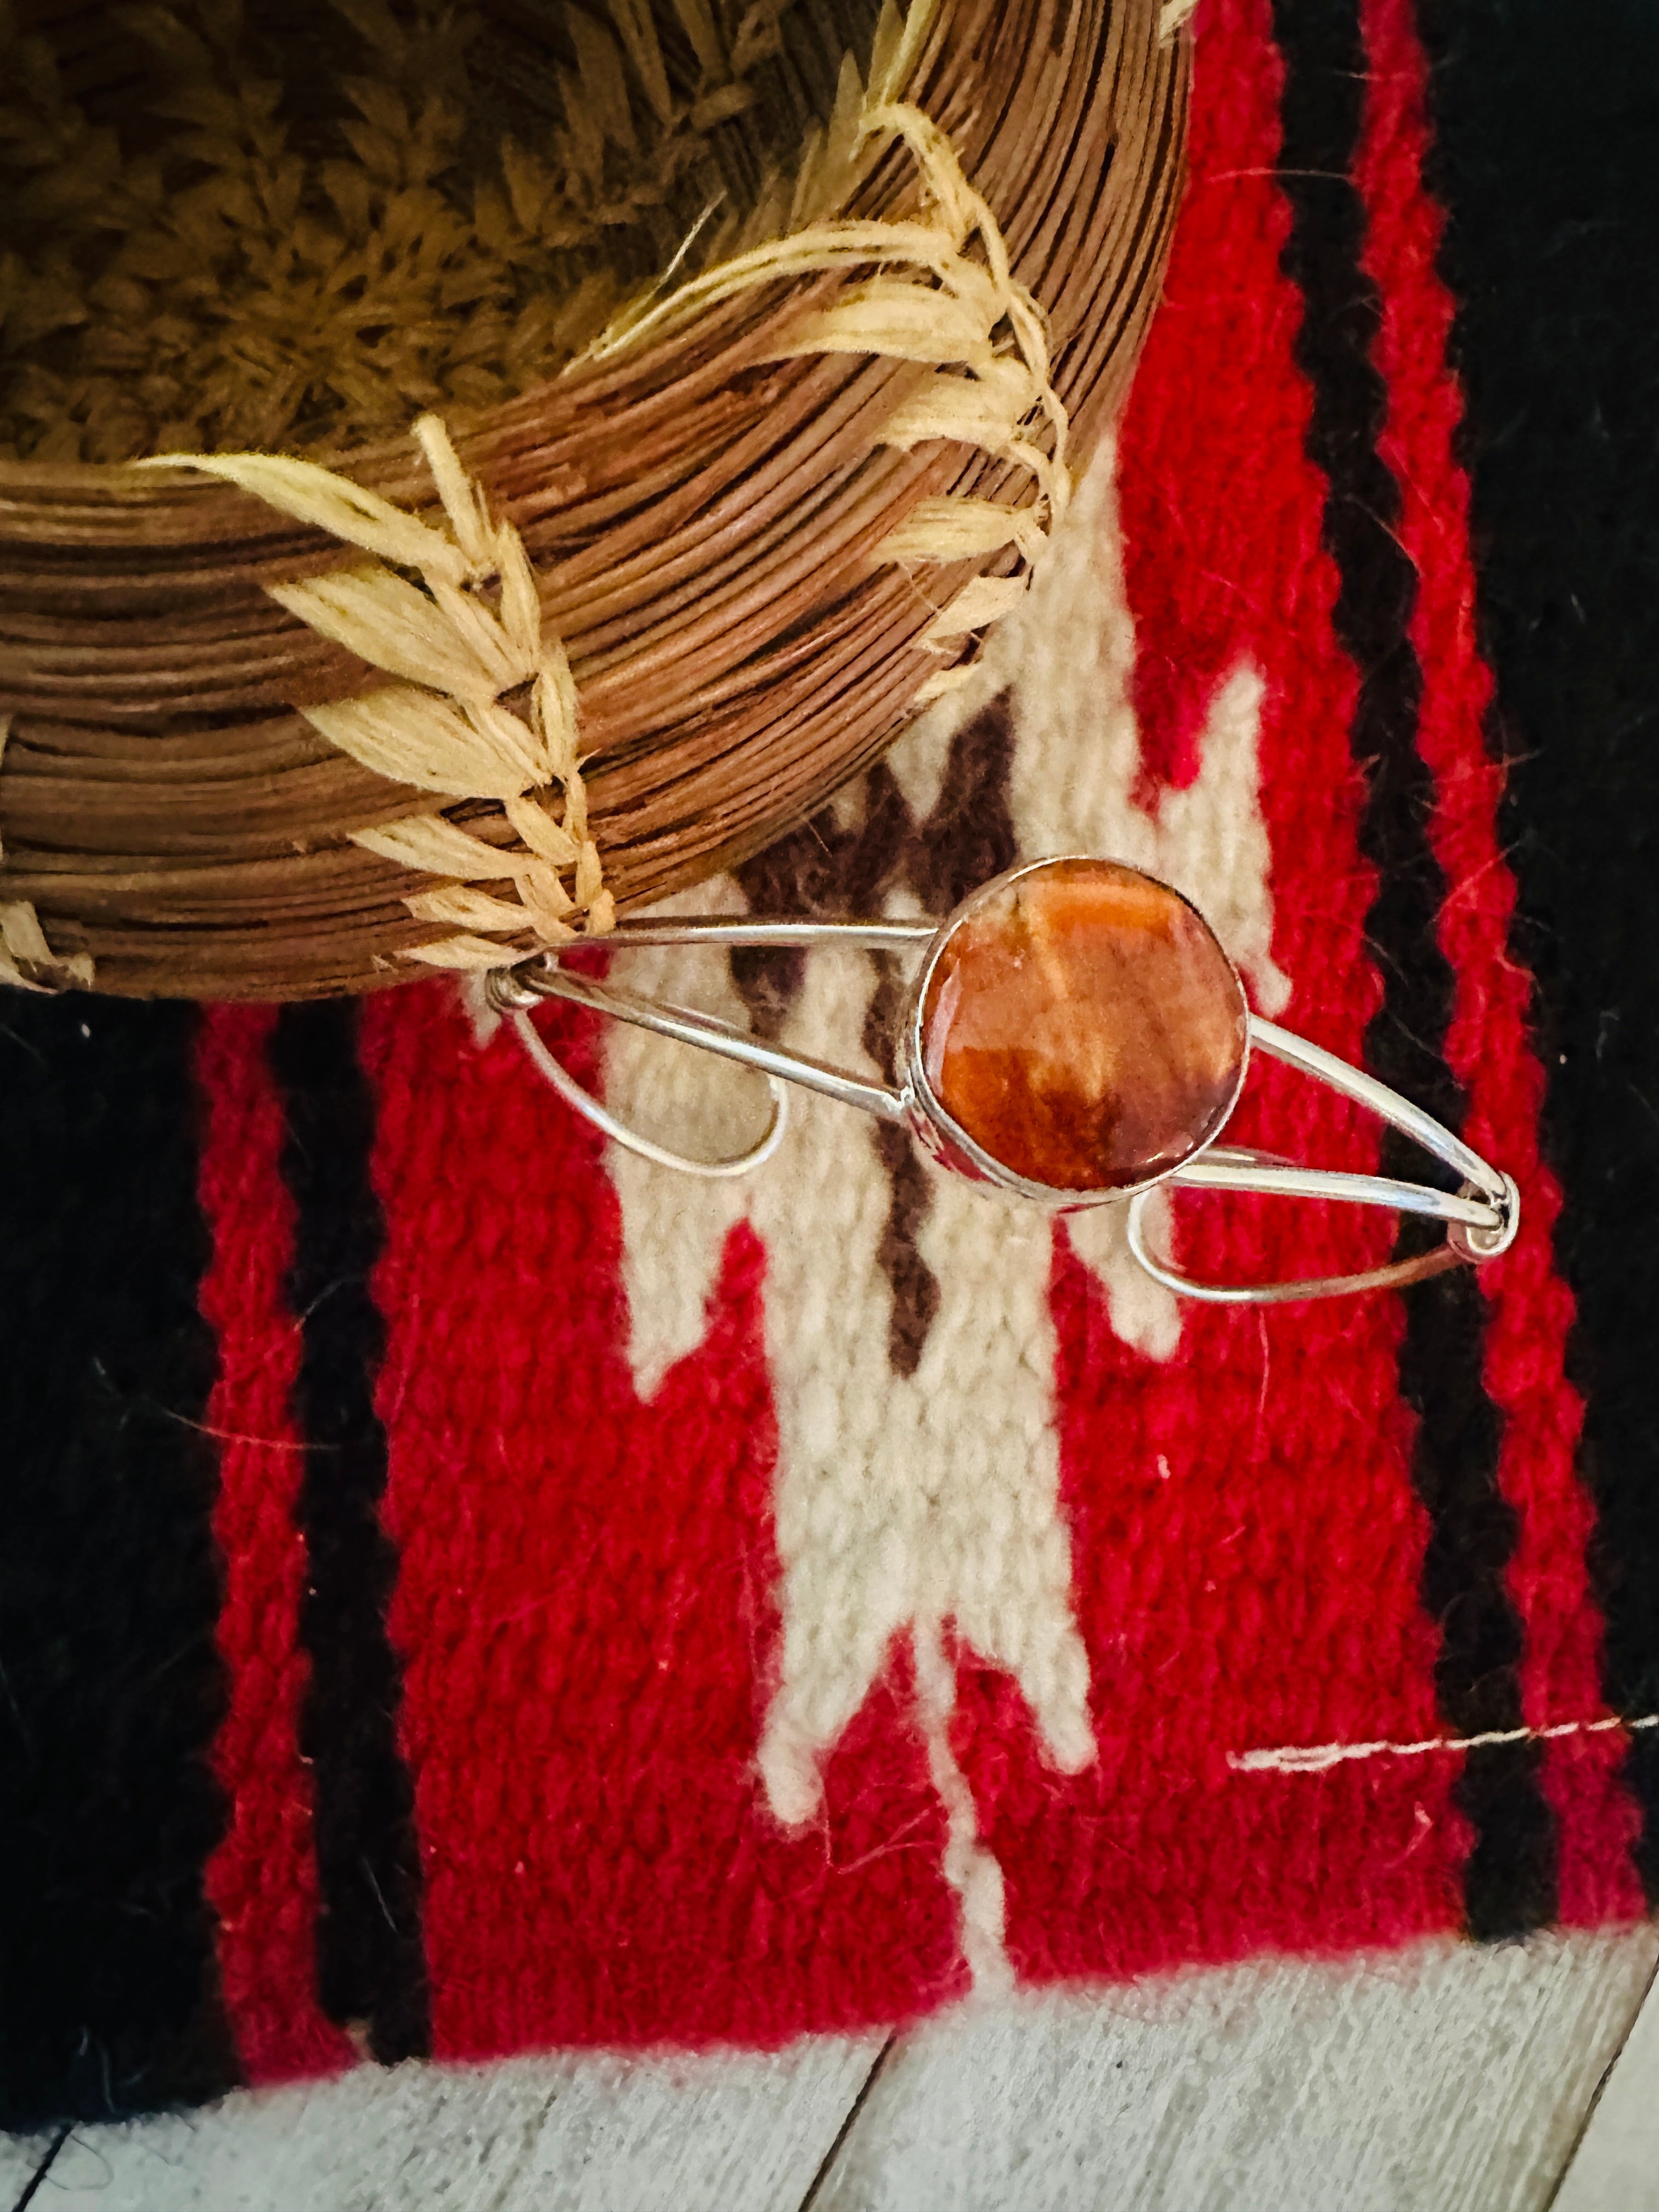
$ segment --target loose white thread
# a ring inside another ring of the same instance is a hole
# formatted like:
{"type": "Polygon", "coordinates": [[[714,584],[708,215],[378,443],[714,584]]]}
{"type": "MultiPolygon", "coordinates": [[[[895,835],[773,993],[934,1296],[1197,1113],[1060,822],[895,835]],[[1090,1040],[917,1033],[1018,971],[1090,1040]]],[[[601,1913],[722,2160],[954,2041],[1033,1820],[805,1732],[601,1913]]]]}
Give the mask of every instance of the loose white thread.
{"type": "Polygon", "coordinates": [[[1413,1757],[1437,1753],[1459,1752],[1525,1741],[1557,1740],[1578,1735],[1591,1735],[1623,1729],[1632,1733],[1659,1727],[1659,1714],[1626,1718],[1616,1716],[1589,1721],[1573,1721],[1541,1727],[1489,1731],[1462,1738],[1436,1738],[1408,1742],[1379,1740],[1365,1742],[1267,1747],[1227,1754],[1227,1764],[1236,1771],[1247,1772],[1320,1773],[1344,1763],[1382,1756],[1413,1757]]]}
{"type": "Polygon", "coordinates": [[[949,1728],[956,1701],[956,1671],[945,1653],[939,1622],[931,1620],[915,1623],[913,1636],[918,1706],[932,1780],[947,1816],[947,1838],[941,1871],[961,1900],[963,1948],[976,1997],[996,1999],[1012,1994],[1015,1976],[1006,1950],[1005,1878],[997,1860],[979,1839],[976,1810],[970,1789],[950,1747],[949,1728]]]}

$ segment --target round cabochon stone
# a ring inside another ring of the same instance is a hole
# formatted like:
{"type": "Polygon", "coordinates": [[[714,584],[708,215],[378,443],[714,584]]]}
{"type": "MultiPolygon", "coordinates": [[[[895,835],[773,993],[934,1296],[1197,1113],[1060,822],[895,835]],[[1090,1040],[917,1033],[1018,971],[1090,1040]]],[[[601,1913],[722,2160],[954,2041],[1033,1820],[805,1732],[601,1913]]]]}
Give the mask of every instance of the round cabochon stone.
{"type": "Polygon", "coordinates": [[[1127,1190],[1182,1164],[1219,1133],[1236,1100],[1248,1053],[1248,1010],[1238,976],[1202,916],[1169,887],[1115,861],[1071,859],[1048,863],[978,894],[961,909],[932,969],[921,1006],[922,1069],[938,1104],[991,1158],[1024,1179],[1060,1192],[1127,1190]]]}

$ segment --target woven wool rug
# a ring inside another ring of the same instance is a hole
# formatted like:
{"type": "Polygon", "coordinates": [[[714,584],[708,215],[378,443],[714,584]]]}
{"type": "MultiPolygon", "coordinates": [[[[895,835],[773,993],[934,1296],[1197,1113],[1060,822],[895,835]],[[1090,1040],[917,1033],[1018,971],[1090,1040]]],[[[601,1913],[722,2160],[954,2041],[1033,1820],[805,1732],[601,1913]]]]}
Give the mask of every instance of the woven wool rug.
{"type": "MultiPolygon", "coordinates": [[[[609,1152],[445,981],[280,1012],[9,997],[0,1012],[5,1537],[0,1550],[0,2101],[11,2124],[125,2111],[410,2053],[474,2057],[538,2045],[754,2043],[905,2020],[981,1988],[1106,1979],[1270,1949],[1358,1948],[1460,1928],[1479,1940],[1643,1914],[1659,1881],[1659,1448],[1649,1340],[1659,1293],[1659,971],[1650,954],[1659,561],[1659,285],[1650,112],[1659,27],[1634,8],[1460,0],[1217,0],[1200,9],[1191,179],[1164,303],[1129,407],[1030,605],[966,694],[812,824],[692,908],[938,913],[1021,854],[1114,854],[1182,886],[1215,921],[1264,1012],[1384,1076],[1517,1175],[1525,1227],[1506,1260],[1394,1295],[1259,1313],[1179,1307],[1136,1274],[1109,1212],[1060,1224],[939,1181],[893,1133],[811,1100],[752,1183],[695,1185],[609,1152]]],[[[641,955],[642,974],[831,1059],[879,1066],[901,984],[880,957],[641,955]]],[[[659,1133],[714,1148],[757,1111],[737,1076],[579,1015],[543,1018],[570,1067],[659,1133]]],[[[1370,1264],[1387,1255],[1389,1220],[1188,1197],[1173,1231],[1192,1272],[1246,1278],[1370,1264]]],[[[1375,1168],[1377,1132],[1333,1097],[1270,1065],[1251,1079],[1249,1137],[1301,1157],[1375,1168]]]]}

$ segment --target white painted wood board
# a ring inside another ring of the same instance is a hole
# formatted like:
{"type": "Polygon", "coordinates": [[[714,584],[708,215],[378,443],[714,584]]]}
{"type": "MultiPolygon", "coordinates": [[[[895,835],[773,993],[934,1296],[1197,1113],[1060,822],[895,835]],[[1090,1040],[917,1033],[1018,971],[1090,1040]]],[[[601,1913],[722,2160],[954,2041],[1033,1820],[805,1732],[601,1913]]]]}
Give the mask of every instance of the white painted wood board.
{"type": "Polygon", "coordinates": [[[827,2177],[812,2212],[1069,2212],[1096,2206],[1131,2212],[1544,2212],[1600,2078],[1633,2020],[1659,1951],[1659,1936],[1645,1929],[1591,1936],[1550,1936],[1497,1949],[1432,1944],[1366,1962],[1285,1963],[1174,1978],[1085,2002],[1069,1995],[1024,2004],[1019,2015],[963,2013],[926,2027],[892,2051],[827,2177]]]}
{"type": "Polygon", "coordinates": [[[1597,2098],[1553,2212],[1659,2212],[1659,1985],[1650,1984],[1640,2013],[1597,2098]]]}
{"type": "MultiPolygon", "coordinates": [[[[811,2194],[812,2212],[1659,2212],[1659,2008],[1650,2005],[1585,2130],[1595,2094],[1637,2016],[1659,1957],[1659,1932],[1647,1929],[1534,1940],[1492,1951],[1437,1943],[1365,1961],[1274,1962],[947,2015],[895,2042],[860,2105],[879,2040],[823,2039],[775,2057],[520,2059],[485,2069],[403,2068],[305,2088],[234,2095],[202,2115],[76,2130],[37,2194],[31,2212],[796,2212],[811,2194]],[[812,2183],[851,2117],[819,2188],[812,2183]]],[[[39,2156],[18,2143],[0,2150],[0,2206],[14,2204],[39,2156]]]]}
{"type": "MultiPolygon", "coordinates": [[[[483,2069],[408,2065],[383,2075],[370,2069],[310,2088],[235,2094],[201,2114],[78,2130],[58,2155],[35,2199],[33,2212],[765,2212],[799,2207],[880,2049],[880,2042],[826,2038],[780,2055],[655,2061],[592,2057],[514,2060],[483,2069]]],[[[0,2204],[13,2205],[30,2168],[20,2159],[0,2167],[0,2204]]]]}

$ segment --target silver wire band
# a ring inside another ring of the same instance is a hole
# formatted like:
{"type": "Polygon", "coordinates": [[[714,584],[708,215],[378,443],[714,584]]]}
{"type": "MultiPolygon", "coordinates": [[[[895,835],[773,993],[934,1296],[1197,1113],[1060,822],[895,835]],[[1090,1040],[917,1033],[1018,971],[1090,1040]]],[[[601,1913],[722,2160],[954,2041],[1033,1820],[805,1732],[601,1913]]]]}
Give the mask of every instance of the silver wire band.
{"type": "Polygon", "coordinates": [[[526,1011],[508,1015],[525,1050],[537,1069],[566,1102],[616,1145],[653,1164],[708,1180],[735,1179],[757,1170],[775,1154],[787,1127],[788,1093],[777,1077],[768,1078],[772,1110],[766,1131],[757,1143],[741,1154],[711,1161],[676,1152],[641,1134],[615,1117],[562,1066],[535,1028],[526,1011]]]}
{"type": "MultiPolygon", "coordinates": [[[[545,967],[495,971],[516,983],[529,998],[509,995],[490,975],[488,992],[491,1003],[502,1012],[520,1012],[540,998],[559,999],[614,1016],[659,1035],[701,1048],[771,1077],[806,1088],[884,1120],[902,1121],[908,1117],[901,1094],[806,1055],[768,1044],[714,1016],[643,995],[562,968],[551,960],[545,967]]],[[[672,942],[707,943],[706,938],[676,938],[672,942]]],[[[715,941],[728,944],[748,941],[724,935],[715,941]]]]}
{"type": "MultiPolygon", "coordinates": [[[[929,945],[942,927],[933,919],[772,920],[744,915],[619,920],[604,937],[586,941],[586,950],[722,945],[756,949],[808,949],[830,940],[842,949],[902,950],[929,945]]],[[[573,945],[551,950],[510,969],[490,972],[524,979],[535,973],[541,960],[557,961],[561,951],[583,948],[573,945]]]]}
{"type": "Polygon", "coordinates": [[[1508,1181],[1449,1130],[1382,1083],[1319,1047],[1252,1014],[1249,1030],[1253,1047],[1338,1090],[1410,1138],[1467,1182],[1500,1198],[1508,1181]]]}
{"type": "Polygon", "coordinates": [[[1186,1167],[1178,1169],[1164,1181],[1182,1188],[1224,1190],[1382,1207],[1494,1235],[1504,1226],[1501,1205],[1468,1194],[1469,1185],[1456,1195],[1430,1186],[1349,1171],[1258,1164],[1260,1157],[1248,1151],[1215,1147],[1186,1167]]]}
{"type": "Polygon", "coordinates": [[[1383,1084],[1310,1042],[1252,1015],[1249,1024],[1252,1047],[1330,1086],[1403,1133],[1463,1179],[1457,1194],[1383,1177],[1298,1167],[1254,1152],[1217,1146],[1158,1185],[1233,1190],[1376,1206],[1446,1224],[1447,1240],[1425,1254],[1345,1275],[1255,1285],[1213,1285],[1182,1275],[1152,1253],[1146,1243],[1145,1216],[1154,1190],[1143,1191],[1130,1200],[1127,1237],[1133,1255],[1150,1276],[1178,1296],[1217,1305],[1285,1303],[1407,1285],[1462,1263],[1494,1259],[1511,1243],[1519,1226],[1519,1194],[1511,1178],[1494,1169],[1454,1133],[1383,1084]]]}
{"type": "MultiPolygon", "coordinates": [[[[1138,1194],[1129,1203],[1126,1237],[1133,1258],[1149,1276],[1175,1294],[1197,1302],[1230,1305],[1282,1304],[1406,1286],[1464,1264],[1474,1255],[1460,1249],[1449,1237],[1420,1255],[1342,1275],[1292,1279],[1261,1285],[1219,1285],[1182,1275],[1152,1253],[1146,1241],[1146,1208],[1167,1184],[1138,1194]]],[[[1231,1156],[1242,1162],[1252,1161],[1263,1169],[1285,1167],[1288,1174],[1269,1183],[1265,1175],[1226,1185],[1212,1181],[1207,1187],[1246,1189],[1269,1194],[1297,1194],[1289,1186],[1299,1172],[1270,1156],[1240,1150],[1231,1156]]],[[[1169,1179],[1191,1186],[1197,1179],[1182,1173],[1169,1179]]],[[[1389,1187],[1382,1178],[1352,1178],[1376,1184],[1379,1191],[1389,1187]]],[[[1386,1204],[1386,1199],[1369,1194],[1360,1202],[1386,1204]]],[[[1400,1208],[1425,1213],[1427,1207],[1400,1208]]],[[[1398,1186],[1416,1192],[1424,1187],[1398,1186]]]]}
{"type": "MultiPolygon", "coordinates": [[[[1182,1297],[1216,1304],[1274,1304],[1402,1285],[1466,1261],[1484,1261],[1504,1251],[1519,1229],[1516,1186],[1435,1119],[1375,1079],[1308,1041],[1251,1015],[1249,1046],[1331,1087],[1407,1136],[1462,1180],[1457,1192],[1394,1178],[1299,1165],[1254,1150],[1217,1146],[1152,1185],[1128,1194],[1127,1242],[1137,1261],[1152,1279],[1182,1297]],[[1378,1206],[1444,1224],[1447,1240],[1424,1254],[1346,1275],[1257,1285],[1211,1285],[1182,1276],[1148,1249],[1146,1211],[1158,1192],[1173,1186],[1378,1206]]],[[[793,1083],[889,1122],[912,1126],[911,1091],[880,1085],[803,1054],[771,1045],[717,1018],[563,969],[557,950],[488,977],[487,995],[497,1010],[514,1014],[526,1050],[562,1096],[612,1139],[647,1158],[702,1176],[738,1176],[757,1167],[776,1150],[785,1121],[780,1083],[793,1083]],[[731,1161],[698,1162],[643,1139],[615,1118],[560,1067],[525,1016],[543,998],[562,999],[710,1052],[766,1075],[777,1102],[773,1123],[757,1146],[731,1161]]],[[[771,921],[731,916],[621,923],[604,942],[610,946],[842,947],[896,950],[931,945],[941,927],[930,921],[771,921]]],[[[1112,1193],[1080,1194],[1082,1203],[1110,1202],[1112,1193]]]]}

